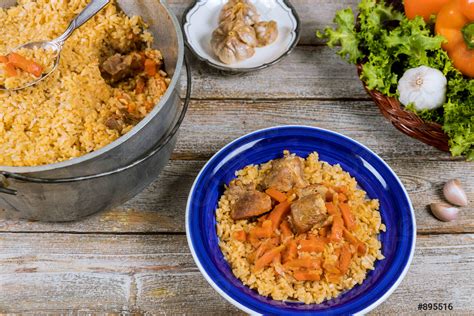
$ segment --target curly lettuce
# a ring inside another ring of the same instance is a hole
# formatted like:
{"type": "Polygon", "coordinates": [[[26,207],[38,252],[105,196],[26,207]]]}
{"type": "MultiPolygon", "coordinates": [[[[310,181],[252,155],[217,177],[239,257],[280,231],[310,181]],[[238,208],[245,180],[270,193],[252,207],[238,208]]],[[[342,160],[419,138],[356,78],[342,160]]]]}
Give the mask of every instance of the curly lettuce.
{"type": "Polygon", "coordinates": [[[453,156],[465,155],[468,160],[474,160],[474,80],[465,78],[453,65],[448,55],[441,47],[444,40],[441,36],[433,36],[432,24],[427,24],[421,17],[409,21],[402,11],[382,1],[372,0],[362,0],[359,5],[359,12],[356,20],[354,13],[350,8],[337,12],[335,19],[336,28],[327,27],[322,33],[317,31],[317,36],[327,40],[327,45],[331,47],[338,47],[338,54],[347,61],[354,64],[363,63],[361,78],[369,89],[377,90],[389,96],[398,96],[397,86],[399,79],[406,70],[424,65],[441,70],[448,80],[448,88],[446,102],[441,109],[427,110],[418,112],[412,107],[407,107],[425,120],[441,123],[450,138],[450,149],[453,156]]]}

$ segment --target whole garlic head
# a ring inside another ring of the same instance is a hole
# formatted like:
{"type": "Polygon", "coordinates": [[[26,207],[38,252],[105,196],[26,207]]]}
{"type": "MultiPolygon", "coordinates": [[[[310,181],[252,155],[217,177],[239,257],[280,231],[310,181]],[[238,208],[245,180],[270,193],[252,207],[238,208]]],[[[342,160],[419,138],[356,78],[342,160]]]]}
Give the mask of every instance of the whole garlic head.
{"type": "Polygon", "coordinates": [[[258,22],[260,17],[256,8],[249,0],[229,0],[224,6],[221,11],[219,18],[219,23],[226,22],[231,22],[236,20],[240,20],[249,25],[253,25],[258,22]]]}
{"type": "Polygon", "coordinates": [[[254,27],[255,30],[258,43],[258,47],[261,47],[266,46],[272,43],[277,39],[278,35],[278,31],[277,22],[272,20],[273,21],[261,21],[255,24],[254,27]]]}
{"type": "Polygon", "coordinates": [[[254,28],[239,20],[221,23],[217,29],[213,32],[211,40],[211,47],[213,51],[224,64],[232,64],[251,57],[255,54],[255,48],[257,45],[257,40],[254,28]]]}
{"type": "Polygon", "coordinates": [[[399,96],[399,100],[403,105],[407,106],[412,103],[417,111],[418,110],[434,109],[440,107],[445,103],[447,86],[447,80],[441,71],[425,66],[418,67],[407,70],[399,81],[398,86],[399,96]]]}

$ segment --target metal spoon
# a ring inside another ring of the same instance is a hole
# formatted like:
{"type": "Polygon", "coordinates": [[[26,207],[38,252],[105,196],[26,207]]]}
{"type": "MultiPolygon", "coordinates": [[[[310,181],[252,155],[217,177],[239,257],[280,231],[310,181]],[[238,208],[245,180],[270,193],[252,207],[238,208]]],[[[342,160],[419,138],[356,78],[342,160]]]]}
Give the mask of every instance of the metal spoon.
{"type": "Polygon", "coordinates": [[[8,89],[0,85],[0,90],[7,91],[17,91],[34,85],[51,75],[56,70],[59,63],[61,51],[65,42],[72,34],[75,30],[81,26],[95,15],[108,4],[111,0],[92,0],[71,22],[65,32],[57,38],[50,41],[44,41],[30,42],[23,45],[19,46],[12,50],[13,52],[23,48],[32,49],[36,48],[51,49],[56,53],[54,66],[50,70],[49,72],[43,74],[36,79],[22,86],[8,89]]]}

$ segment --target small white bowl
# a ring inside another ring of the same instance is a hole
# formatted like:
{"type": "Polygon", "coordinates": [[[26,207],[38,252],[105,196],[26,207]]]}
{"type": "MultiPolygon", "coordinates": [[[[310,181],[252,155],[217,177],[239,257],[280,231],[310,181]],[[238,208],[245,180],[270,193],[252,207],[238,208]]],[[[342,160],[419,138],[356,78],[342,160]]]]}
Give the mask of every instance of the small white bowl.
{"type": "Polygon", "coordinates": [[[212,33],[218,26],[218,17],[223,6],[228,0],[197,0],[184,12],[182,22],[185,41],[188,47],[198,58],[211,66],[221,70],[236,72],[246,72],[258,70],[268,67],[276,63],[291,52],[298,42],[300,35],[300,21],[295,9],[288,0],[250,0],[256,7],[260,15],[261,21],[275,20],[278,24],[279,35],[275,42],[267,46],[256,49],[255,55],[248,59],[234,64],[228,65],[221,62],[213,52],[210,44],[212,33]]]}

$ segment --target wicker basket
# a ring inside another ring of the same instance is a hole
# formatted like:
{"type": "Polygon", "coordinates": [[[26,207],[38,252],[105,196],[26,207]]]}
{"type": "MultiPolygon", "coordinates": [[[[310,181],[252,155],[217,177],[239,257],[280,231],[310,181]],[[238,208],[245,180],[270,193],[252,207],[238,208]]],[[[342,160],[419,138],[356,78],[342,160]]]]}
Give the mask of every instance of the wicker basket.
{"type": "MultiPolygon", "coordinates": [[[[399,130],[409,136],[419,140],[440,150],[448,152],[449,150],[449,146],[448,142],[449,138],[444,132],[441,125],[437,123],[424,121],[414,113],[405,109],[396,98],[386,96],[379,92],[374,90],[369,90],[363,82],[365,89],[377,105],[384,116],[399,130]]],[[[402,1],[396,0],[398,1],[393,0],[389,2],[397,8],[403,10],[403,6],[402,1]]],[[[357,67],[359,75],[360,76],[362,70],[362,66],[360,63],[357,67]]]]}
{"type": "MultiPolygon", "coordinates": [[[[440,150],[447,152],[449,151],[448,136],[444,133],[440,124],[431,122],[427,122],[423,120],[414,113],[405,109],[397,99],[392,97],[389,97],[377,91],[368,89],[364,82],[364,87],[365,89],[379,108],[382,114],[399,130],[409,136],[419,140],[440,150]]],[[[359,64],[357,68],[360,75],[363,66],[359,64]]]]}

